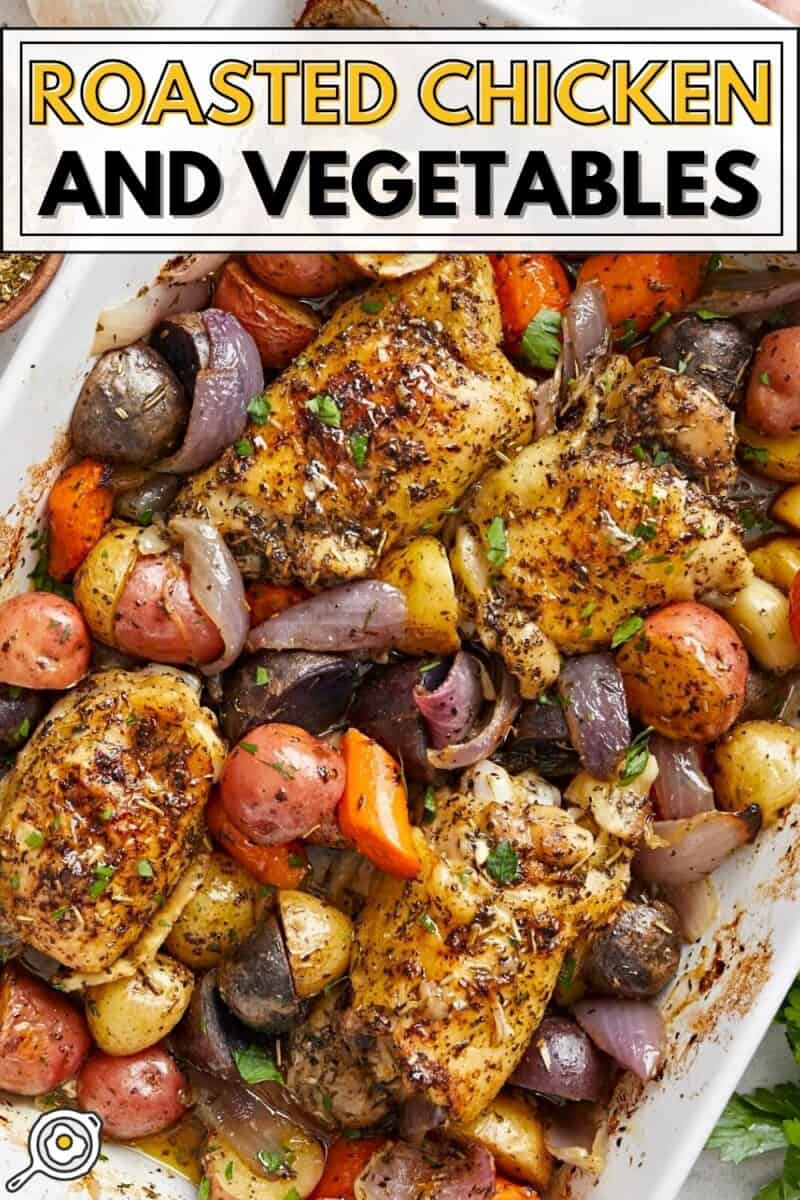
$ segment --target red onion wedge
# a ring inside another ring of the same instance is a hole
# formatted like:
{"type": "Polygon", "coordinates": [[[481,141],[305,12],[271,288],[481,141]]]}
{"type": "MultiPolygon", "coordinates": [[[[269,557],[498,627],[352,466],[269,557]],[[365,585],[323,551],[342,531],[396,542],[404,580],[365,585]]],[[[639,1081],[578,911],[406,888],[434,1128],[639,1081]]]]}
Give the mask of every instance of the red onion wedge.
{"type": "Polygon", "coordinates": [[[195,602],[218,629],[223,640],[224,650],[220,658],[202,667],[202,672],[207,675],[218,674],[232,664],[242,652],[249,629],[249,612],[242,578],[232,554],[217,528],[210,523],[187,517],[176,517],[169,526],[182,540],[184,557],[190,571],[190,589],[195,602]]]}
{"type": "Polygon", "coordinates": [[[646,1081],[654,1077],[661,1065],[666,1041],[666,1029],[660,1012],[653,1006],[642,1002],[601,997],[578,1002],[573,1009],[576,1019],[595,1044],[624,1068],[646,1081]]]}
{"type": "Polygon", "coordinates": [[[600,1174],[605,1166],[608,1139],[607,1124],[607,1111],[599,1104],[586,1102],[569,1104],[550,1109],[545,1131],[545,1143],[548,1150],[558,1161],[577,1167],[595,1174],[600,1174]]]}
{"type": "Polygon", "coordinates": [[[187,253],[174,256],[162,264],[159,273],[159,279],[175,282],[188,283],[207,278],[221,267],[231,255],[227,253],[187,253]]]}
{"type": "Polygon", "coordinates": [[[579,755],[584,769],[597,779],[609,781],[632,740],[623,680],[614,658],[610,653],[592,653],[568,659],[562,668],[558,684],[572,743],[579,755]]]}
{"type": "Polygon", "coordinates": [[[421,1148],[401,1142],[390,1143],[373,1158],[356,1181],[354,1191],[356,1200],[417,1200],[435,1196],[437,1200],[487,1200],[495,1194],[495,1170],[490,1152],[474,1143],[459,1149],[451,1144],[428,1141],[421,1148]]]}
{"type": "Polygon", "coordinates": [[[250,402],[264,387],[264,374],[257,348],[251,336],[232,314],[216,309],[208,309],[202,315],[210,345],[209,367],[197,371],[190,418],[183,442],[177,452],[157,465],[160,472],[185,473],[197,470],[207,465],[240,437],[247,423],[247,409],[250,402]]]}
{"type": "Polygon", "coordinates": [[[128,301],[103,310],[98,317],[90,353],[98,356],[109,350],[129,345],[146,337],[159,322],[172,315],[202,308],[209,302],[210,285],[207,279],[202,279],[186,284],[157,280],[128,301]]]}
{"type": "Polygon", "coordinates": [[[521,699],[517,681],[498,659],[500,679],[493,711],[486,724],[467,741],[428,751],[428,760],[436,769],[453,770],[465,768],[491,756],[506,737],[521,707],[521,699]]]}
{"type": "Polygon", "coordinates": [[[605,290],[596,283],[586,283],[579,286],[572,295],[564,314],[562,325],[564,341],[563,374],[565,383],[585,372],[596,357],[607,352],[611,342],[611,334],[605,290]]]}
{"type": "Polygon", "coordinates": [[[251,631],[248,644],[249,649],[297,649],[341,652],[347,650],[385,650],[391,648],[404,634],[407,617],[407,608],[404,594],[394,586],[375,580],[366,580],[346,584],[324,591],[288,609],[257,626],[251,631]]]}
{"type": "Polygon", "coordinates": [[[654,733],[650,738],[649,747],[657,762],[659,773],[654,783],[655,800],[658,817],[664,821],[673,821],[691,817],[714,809],[714,795],[713,790],[702,768],[699,749],[696,745],[678,742],[654,733]]]}
{"type": "Polygon", "coordinates": [[[711,288],[700,295],[687,307],[692,310],[708,311],[721,315],[734,315],[761,312],[790,304],[800,299],[800,271],[788,269],[777,270],[716,272],[709,276],[711,288]]]}
{"type": "Polygon", "coordinates": [[[509,1081],[513,1085],[554,1097],[573,1101],[602,1099],[607,1095],[610,1079],[610,1065],[607,1059],[596,1047],[588,1035],[576,1022],[565,1017],[546,1016],[537,1028],[523,1057],[509,1081]]]}
{"type": "Polygon", "coordinates": [[[720,909],[718,892],[713,880],[708,877],[679,885],[662,885],[660,890],[664,897],[677,912],[683,937],[685,941],[690,943],[699,940],[717,921],[720,909]]]}
{"type": "Polygon", "coordinates": [[[671,885],[685,884],[711,874],[737,848],[754,840],[761,826],[761,808],[754,804],[737,813],[704,812],[683,820],[655,822],[653,826],[653,834],[665,842],[664,846],[639,850],[633,861],[633,871],[640,878],[650,882],[671,885]]]}
{"type": "Polygon", "coordinates": [[[477,718],[484,701],[480,663],[472,654],[459,650],[444,681],[432,691],[427,691],[424,686],[416,686],[413,694],[416,705],[427,723],[433,745],[437,750],[464,739],[477,718]]]}

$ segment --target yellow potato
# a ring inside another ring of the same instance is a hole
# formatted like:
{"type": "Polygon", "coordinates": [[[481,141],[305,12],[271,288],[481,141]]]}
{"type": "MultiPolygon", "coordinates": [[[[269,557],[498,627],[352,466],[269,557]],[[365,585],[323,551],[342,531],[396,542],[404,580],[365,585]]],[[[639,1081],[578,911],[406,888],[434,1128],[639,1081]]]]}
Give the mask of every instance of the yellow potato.
{"type": "Polygon", "coordinates": [[[745,424],[741,424],[736,427],[740,442],[747,448],[742,453],[747,467],[768,478],[792,483],[800,481],[800,432],[779,436],[769,436],[757,432],[745,424]]]}
{"type": "Polygon", "coordinates": [[[795,576],[800,569],[800,538],[784,537],[776,537],[750,551],[750,558],[758,576],[788,594],[795,576]]]}
{"type": "Polygon", "coordinates": [[[779,494],[772,506],[771,513],[774,519],[800,531],[800,484],[788,488],[779,494]]]}
{"type": "Polygon", "coordinates": [[[159,955],[151,962],[141,965],[135,975],[86,989],[86,1014],[90,1031],[99,1048],[108,1054],[118,1056],[134,1054],[150,1047],[167,1035],[179,1022],[189,1004],[194,986],[194,979],[190,971],[166,955],[159,955]]]}
{"type": "Polygon", "coordinates": [[[281,1138],[281,1149],[290,1162],[293,1177],[269,1179],[263,1175],[257,1176],[224,1138],[215,1134],[211,1139],[202,1161],[204,1174],[209,1183],[209,1200],[284,1200],[295,1193],[303,1200],[311,1194],[323,1174],[325,1158],[321,1145],[306,1134],[292,1126],[287,1126],[288,1135],[281,1138]]]}
{"type": "Polygon", "coordinates": [[[378,569],[378,577],[399,588],[405,594],[408,611],[408,630],[398,648],[407,654],[454,654],[460,646],[458,631],[458,609],[453,578],[446,551],[438,539],[431,536],[420,536],[402,548],[392,552],[383,559],[378,569]]]}
{"type": "Polygon", "coordinates": [[[484,1112],[469,1124],[452,1128],[455,1138],[478,1142],[494,1156],[498,1172],[545,1190],[549,1185],[554,1160],[545,1146],[544,1127],[532,1103],[515,1096],[500,1094],[484,1112]]]}
{"type": "Polygon", "coordinates": [[[752,581],[736,594],[733,604],[724,606],[722,613],[739,634],[750,654],[766,669],[780,673],[800,667],[800,647],[793,638],[789,622],[789,603],[787,597],[772,584],[756,576],[752,581]]]}
{"type": "Polygon", "coordinates": [[[800,798],[800,730],[776,721],[755,720],[738,725],[717,746],[714,757],[716,770],[714,776],[715,794],[718,806],[730,811],[736,811],[755,803],[761,808],[764,824],[774,821],[781,810],[800,798]]]}
{"type": "Polygon", "coordinates": [[[103,643],[113,647],[116,643],[115,639],[114,616],[127,580],[138,558],[138,540],[143,530],[138,526],[119,524],[105,533],[92,549],[76,574],[73,587],[75,601],[83,614],[94,636],[103,643]]]}
{"type": "Polygon", "coordinates": [[[255,926],[259,915],[258,884],[246,870],[225,854],[215,851],[210,857],[209,867],[202,886],[185,908],[166,940],[166,948],[181,962],[195,970],[207,969],[215,966],[244,940],[255,926]]]}
{"type": "Polygon", "coordinates": [[[353,934],[352,923],[344,913],[309,894],[290,890],[281,890],[278,895],[279,912],[296,992],[301,998],[316,995],[328,985],[346,974],[349,968],[353,934]]]}
{"type": "Polygon", "coordinates": [[[395,279],[431,266],[440,256],[435,253],[393,253],[372,254],[360,253],[342,253],[341,258],[350,263],[360,275],[373,279],[395,279]]]}

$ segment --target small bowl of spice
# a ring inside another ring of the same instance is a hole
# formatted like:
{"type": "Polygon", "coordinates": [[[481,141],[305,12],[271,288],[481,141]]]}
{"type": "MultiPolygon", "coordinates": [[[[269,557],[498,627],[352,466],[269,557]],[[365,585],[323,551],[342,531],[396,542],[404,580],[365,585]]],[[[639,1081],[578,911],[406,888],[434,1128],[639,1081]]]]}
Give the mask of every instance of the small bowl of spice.
{"type": "Polygon", "coordinates": [[[26,313],[46,290],[59,268],[64,256],[59,253],[0,252],[0,333],[9,328],[26,313]]]}

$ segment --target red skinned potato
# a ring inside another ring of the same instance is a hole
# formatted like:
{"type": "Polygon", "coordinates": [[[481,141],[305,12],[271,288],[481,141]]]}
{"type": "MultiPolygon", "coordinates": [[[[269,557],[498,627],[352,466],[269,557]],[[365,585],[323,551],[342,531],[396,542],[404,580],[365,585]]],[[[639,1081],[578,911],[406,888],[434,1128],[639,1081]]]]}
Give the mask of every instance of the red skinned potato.
{"type": "Polygon", "coordinates": [[[223,643],[218,629],[195,602],[191,592],[188,572],[184,564],[170,554],[140,557],[129,576],[116,609],[114,620],[114,642],[117,649],[135,657],[162,663],[202,665],[214,661],[223,652],[223,643]]]}
{"type": "Polygon", "coordinates": [[[229,260],[220,277],[215,294],[215,305],[233,314],[251,335],[256,343],[264,366],[271,369],[283,369],[314,339],[320,327],[320,320],[311,308],[279,294],[260,282],[240,262],[229,260]]]}
{"type": "Polygon", "coordinates": [[[159,1044],[134,1055],[114,1058],[95,1049],[79,1074],[77,1093],[78,1103],[82,1109],[95,1112],[103,1119],[105,1134],[119,1139],[130,1140],[156,1134],[175,1124],[186,1112],[188,1088],[186,1079],[176,1062],[163,1045],[159,1044]]]}
{"type": "Polygon", "coordinates": [[[79,609],[64,598],[44,591],[19,594],[0,605],[0,682],[15,686],[41,690],[61,690],[72,687],[87,673],[91,650],[89,630],[79,609]]]}
{"type": "Polygon", "coordinates": [[[4,968],[0,990],[0,1089],[20,1095],[33,1096],[43,1094],[63,1084],[75,1076],[90,1049],[91,1040],[84,1016],[66,998],[11,963],[4,968]]]}
{"type": "Polygon", "coordinates": [[[269,287],[290,296],[317,298],[327,295],[358,277],[358,273],[339,255],[331,253],[252,253],[245,255],[245,262],[250,272],[269,287]]]}
{"type": "Polygon", "coordinates": [[[646,724],[672,739],[705,742],[716,739],[732,725],[743,706],[748,669],[747,653],[736,631],[714,610],[695,602],[675,602],[648,615],[641,629],[623,645],[617,656],[617,663],[622,673],[629,707],[646,724]]]}
{"type": "Polygon", "coordinates": [[[343,793],[345,780],[344,760],[338,751],[299,727],[277,723],[252,728],[228,758],[221,781],[220,790],[224,810],[235,826],[253,842],[263,845],[281,844],[307,835],[330,819],[343,793]]]}
{"type": "Polygon", "coordinates": [[[758,348],[749,379],[745,408],[745,420],[758,432],[768,435],[783,435],[800,431],[800,325],[773,331],[765,337],[758,348]]]}

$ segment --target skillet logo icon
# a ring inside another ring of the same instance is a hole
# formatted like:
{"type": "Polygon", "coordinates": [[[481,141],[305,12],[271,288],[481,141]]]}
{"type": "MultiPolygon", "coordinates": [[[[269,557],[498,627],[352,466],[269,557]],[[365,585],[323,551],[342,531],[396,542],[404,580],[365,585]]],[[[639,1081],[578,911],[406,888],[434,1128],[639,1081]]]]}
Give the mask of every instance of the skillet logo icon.
{"type": "Polygon", "coordinates": [[[17,1193],[31,1181],[35,1175],[41,1174],[54,1181],[64,1182],[76,1180],[88,1174],[97,1162],[101,1148],[102,1121],[95,1113],[78,1112],[68,1109],[57,1109],[41,1115],[32,1126],[28,1138],[29,1163],[24,1169],[7,1181],[6,1190],[10,1193],[17,1193]]]}

